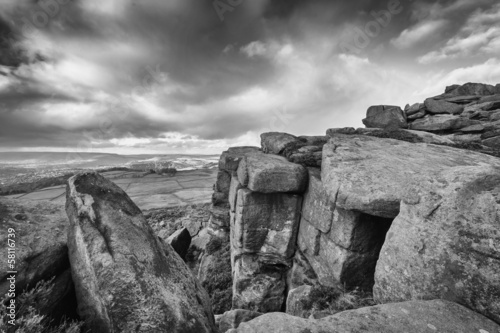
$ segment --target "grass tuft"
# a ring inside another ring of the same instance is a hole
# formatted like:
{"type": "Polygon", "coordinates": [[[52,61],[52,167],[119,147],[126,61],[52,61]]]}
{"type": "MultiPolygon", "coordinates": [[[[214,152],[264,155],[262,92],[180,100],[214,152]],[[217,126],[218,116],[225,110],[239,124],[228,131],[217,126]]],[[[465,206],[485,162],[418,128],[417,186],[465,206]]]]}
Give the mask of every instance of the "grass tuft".
{"type": "MultiPolygon", "coordinates": [[[[53,291],[54,287],[53,277],[51,280],[39,282],[33,289],[21,293],[16,299],[17,310],[15,325],[13,326],[8,323],[10,318],[6,316],[6,309],[3,305],[0,310],[0,332],[5,333],[15,332],[20,333],[80,333],[84,322],[68,321],[64,321],[58,325],[53,325],[50,319],[40,313],[41,308],[43,310],[44,302],[53,291]]],[[[3,299],[1,304],[4,304],[9,300],[3,299]]]]}

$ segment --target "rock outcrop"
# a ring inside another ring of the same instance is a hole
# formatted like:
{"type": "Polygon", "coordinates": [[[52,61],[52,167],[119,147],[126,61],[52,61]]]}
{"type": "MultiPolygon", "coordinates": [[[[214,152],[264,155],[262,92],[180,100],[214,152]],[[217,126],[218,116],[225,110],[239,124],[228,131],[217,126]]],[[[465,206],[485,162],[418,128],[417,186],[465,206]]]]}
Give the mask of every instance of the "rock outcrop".
{"type": "Polygon", "coordinates": [[[308,332],[312,333],[335,332],[351,333],[368,332],[393,333],[410,332],[469,333],[473,332],[486,333],[495,333],[500,332],[500,326],[487,318],[455,303],[439,300],[431,301],[414,301],[386,304],[354,310],[346,311],[317,320],[304,319],[281,313],[268,313],[240,325],[238,329],[229,330],[228,333],[251,333],[262,332],[285,333],[299,333],[308,332]]]}
{"type": "MultiPolygon", "coordinates": [[[[245,151],[232,163],[231,179],[223,178],[228,198],[233,279],[233,307],[265,312],[282,310],[286,300],[286,312],[304,317],[311,311],[300,306],[311,301],[311,290],[361,289],[363,293],[374,291],[375,300],[380,303],[439,298],[460,304],[499,323],[500,282],[494,273],[500,271],[499,225],[500,217],[500,165],[498,145],[500,141],[498,87],[474,84],[447,87],[445,94],[405,107],[404,111],[395,106],[376,106],[369,109],[364,123],[368,128],[345,128],[329,129],[326,137],[300,137],[285,133],[272,132],[261,134],[262,150],[245,151]]],[[[445,301],[404,303],[423,315],[427,311],[455,310],[464,308],[445,301]]],[[[249,326],[257,331],[267,325],[266,332],[274,328],[265,315],[240,326],[239,331],[249,326]]],[[[324,330],[319,321],[298,321],[304,330],[324,330]]],[[[388,332],[405,329],[386,322],[388,332]]],[[[441,331],[454,331],[452,323],[441,331]]],[[[291,327],[284,325],[283,331],[295,331],[291,327]]],[[[375,310],[395,308],[385,305],[375,310]]],[[[318,312],[316,318],[326,314],[318,312]]]]}
{"type": "Polygon", "coordinates": [[[80,316],[85,320],[87,328],[97,332],[119,332],[123,331],[154,332],[162,331],[177,332],[216,332],[215,324],[210,304],[206,293],[181,259],[168,244],[164,250],[159,240],[146,222],[140,210],[120,188],[96,173],[88,172],[71,177],[68,182],[66,210],[70,221],[68,244],[72,274],[75,285],[80,316]]]}
{"type": "MultiPolygon", "coordinates": [[[[424,103],[417,103],[404,109],[409,128],[413,130],[433,132],[442,135],[458,144],[475,144],[497,149],[500,148],[500,98],[498,86],[473,83],[461,85],[448,86],[444,94],[426,99],[424,103]]],[[[371,107],[366,114],[382,118],[387,116],[387,112],[379,110],[375,114],[373,110],[378,107],[371,107]]],[[[374,124],[366,127],[386,128],[386,124],[374,124]]]]}
{"type": "Polygon", "coordinates": [[[464,166],[445,169],[432,179],[421,178],[419,184],[409,190],[413,192],[414,200],[402,200],[401,211],[394,221],[382,250],[375,277],[374,297],[377,302],[385,303],[403,300],[442,298],[462,304],[500,323],[500,160],[487,162],[474,155],[478,162],[475,166],[464,166]]]}

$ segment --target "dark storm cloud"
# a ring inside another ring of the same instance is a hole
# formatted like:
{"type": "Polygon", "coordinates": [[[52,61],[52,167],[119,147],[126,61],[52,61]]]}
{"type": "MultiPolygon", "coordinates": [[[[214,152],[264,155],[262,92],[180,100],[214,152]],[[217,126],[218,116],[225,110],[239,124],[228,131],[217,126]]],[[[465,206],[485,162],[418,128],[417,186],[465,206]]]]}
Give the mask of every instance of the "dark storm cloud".
{"type": "Polygon", "coordinates": [[[382,98],[393,85],[406,87],[403,93],[410,93],[420,82],[407,80],[408,73],[421,74],[416,66],[416,58],[425,56],[435,59],[454,50],[455,45],[447,46],[446,42],[466,24],[474,11],[488,10],[494,0],[399,1],[403,11],[395,16],[358,52],[348,55],[339,45],[343,42],[353,43],[377,14],[387,10],[391,0],[363,0],[343,1],[321,0],[245,0],[231,4],[225,0],[151,0],[144,1],[122,0],[0,0],[0,67],[0,86],[0,146],[58,146],[77,143],[83,140],[94,141],[96,146],[105,147],[113,138],[160,138],[167,133],[180,133],[206,140],[234,139],[246,133],[272,127],[276,119],[276,109],[284,108],[293,116],[280,124],[291,131],[315,132],[324,130],[321,118],[326,122],[346,123],[363,115],[352,116],[352,111],[361,112],[375,98],[382,98]],[[225,11],[213,6],[220,1],[227,5],[225,11]],[[443,48],[441,53],[428,55],[430,51],[443,48]],[[25,28],[35,26],[35,32],[25,28]]]}

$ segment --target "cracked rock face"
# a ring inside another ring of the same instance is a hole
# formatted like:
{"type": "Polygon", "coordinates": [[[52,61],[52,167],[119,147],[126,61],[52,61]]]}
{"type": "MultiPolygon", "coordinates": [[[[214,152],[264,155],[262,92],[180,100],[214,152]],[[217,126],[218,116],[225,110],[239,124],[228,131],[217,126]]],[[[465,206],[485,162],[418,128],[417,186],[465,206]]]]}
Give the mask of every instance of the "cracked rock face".
{"type": "Polygon", "coordinates": [[[138,208],[126,194],[117,186],[96,173],[78,174],[68,180],[66,209],[70,222],[68,241],[69,255],[78,301],[80,316],[85,320],[87,328],[95,332],[216,332],[215,324],[208,296],[199,283],[192,275],[182,260],[168,244],[164,249],[138,208]]]}
{"type": "Polygon", "coordinates": [[[447,170],[431,181],[423,182],[415,190],[421,199],[417,204],[402,202],[400,213],[393,223],[381,252],[376,270],[374,292],[375,300],[382,303],[413,299],[442,298],[462,304],[500,323],[500,165],[469,168],[456,168],[447,170]]]}

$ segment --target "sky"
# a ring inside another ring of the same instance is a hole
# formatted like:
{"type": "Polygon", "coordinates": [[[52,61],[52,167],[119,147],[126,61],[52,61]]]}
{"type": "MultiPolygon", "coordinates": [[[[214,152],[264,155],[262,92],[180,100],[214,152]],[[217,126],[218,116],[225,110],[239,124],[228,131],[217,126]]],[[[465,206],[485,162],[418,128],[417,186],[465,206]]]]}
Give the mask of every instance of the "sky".
{"type": "Polygon", "coordinates": [[[328,127],[361,127],[368,106],[383,104],[405,106],[442,93],[447,85],[474,82],[500,84],[500,3],[496,0],[374,0],[108,0],[0,0],[0,151],[53,151],[104,152],[124,154],[219,153],[231,146],[260,145],[259,133],[271,131],[286,132],[298,135],[324,135],[328,127]]]}

